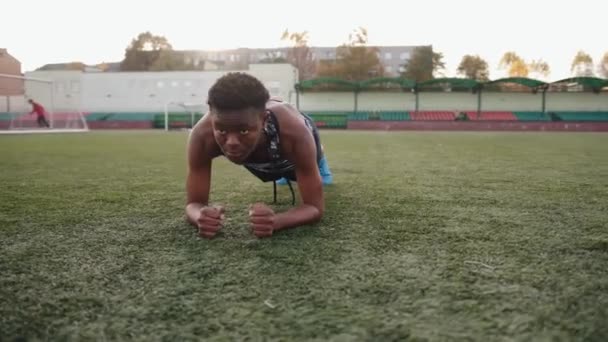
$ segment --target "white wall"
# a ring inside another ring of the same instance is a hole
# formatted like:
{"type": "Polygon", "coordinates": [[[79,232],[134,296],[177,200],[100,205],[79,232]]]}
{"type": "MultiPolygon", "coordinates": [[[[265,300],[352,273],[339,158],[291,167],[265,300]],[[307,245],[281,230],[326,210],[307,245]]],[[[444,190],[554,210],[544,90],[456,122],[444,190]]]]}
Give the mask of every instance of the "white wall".
{"type": "MultiPolygon", "coordinates": [[[[470,92],[419,92],[419,110],[422,111],[442,110],[455,111],[462,111],[477,110],[478,95],[470,92]]],[[[414,106],[409,110],[415,110],[414,106]]]]}
{"type": "Polygon", "coordinates": [[[413,93],[401,92],[360,92],[358,96],[358,109],[362,111],[398,111],[415,110],[415,96],[413,93]]]}
{"type": "Polygon", "coordinates": [[[202,71],[200,72],[132,72],[110,73],[87,73],[83,74],[84,89],[83,94],[83,102],[86,111],[95,112],[115,111],[120,112],[139,112],[162,111],[166,103],[171,102],[206,103],[208,90],[217,79],[225,73],[216,71],[202,71]]]}
{"type": "Polygon", "coordinates": [[[532,94],[534,93],[496,92],[482,92],[482,111],[542,111],[542,93],[532,94]]]}
{"type": "Polygon", "coordinates": [[[270,95],[273,96],[279,97],[285,101],[292,103],[296,102],[295,93],[295,85],[298,79],[298,70],[290,64],[250,64],[249,73],[261,80],[269,91],[270,95]]]}
{"type": "MultiPolygon", "coordinates": [[[[608,93],[597,94],[589,93],[546,93],[546,111],[608,111],[608,93]]],[[[482,111],[542,111],[542,93],[521,93],[482,92],[482,111]]],[[[419,110],[476,111],[478,103],[478,95],[465,92],[419,92],[419,110]]],[[[300,95],[300,109],[304,111],[352,111],[354,106],[354,97],[353,92],[309,92],[300,95]]],[[[358,110],[392,110],[415,111],[415,95],[410,93],[385,93],[361,92],[358,98],[358,110]]]]}
{"type": "MultiPolygon", "coordinates": [[[[546,95],[546,111],[608,111],[608,93],[597,94],[585,92],[574,93],[554,92],[548,92],[546,95]]],[[[484,92],[482,98],[482,110],[487,111],[542,111],[542,93],[514,93],[484,92]]]]}
{"type": "Polygon", "coordinates": [[[300,94],[299,101],[299,107],[301,111],[353,111],[354,107],[354,92],[305,92],[300,94]]]}
{"type": "Polygon", "coordinates": [[[546,111],[608,111],[608,93],[593,94],[595,93],[585,93],[547,93],[546,100],[546,111]]]}
{"type": "MultiPolygon", "coordinates": [[[[209,89],[217,79],[230,71],[210,71],[148,72],[86,73],[75,71],[52,71],[40,72],[30,72],[26,76],[52,80],[54,84],[54,95],[55,110],[78,110],[89,112],[162,112],[166,103],[173,102],[206,103],[209,89]]],[[[295,94],[292,94],[297,77],[297,70],[289,64],[265,64],[263,65],[251,65],[250,70],[245,71],[260,79],[269,89],[271,95],[280,97],[289,101],[291,96],[295,99],[295,94]]],[[[50,85],[41,90],[38,84],[30,86],[29,91],[26,83],[26,92],[35,98],[44,98],[43,103],[50,102],[50,85]]]]}
{"type": "Polygon", "coordinates": [[[53,83],[48,83],[26,80],[25,85],[25,94],[27,98],[31,98],[40,103],[48,110],[56,112],[67,111],[72,111],[79,108],[82,98],[82,73],[79,71],[63,71],[59,72],[53,71],[38,71],[26,73],[25,76],[33,78],[53,81],[53,83]]]}
{"type": "MultiPolygon", "coordinates": [[[[170,101],[196,103],[206,105],[208,90],[216,80],[229,71],[163,72],[84,73],[77,71],[47,71],[26,73],[28,77],[54,80],[54,86],[40,82],[26,82],[26,96],[36,99],[48,108],[53,100],[55,111],[81,110],[87,112],[162,112],[166,103],[170,101]]],[[[297,70],[289,64],[252,64],[247,71],[258,78],[265,84],[272,96],[278,96],[291,103],[296,104],[296,96],[294,88],[297,78],[297,70]]],[[[608,111],[608,93],[597,94],[589,93],[546,93],[546,111],[608,111]]],[[[482,111],[541,111],[542,95],[529,93],[482,92],[482,111]]],[[[411,111],[415,110],[415,94],[407,92],[361,92],[358,96],[358,109],[364,111],[411,111]]],[[[420,92],[419,97],[419,110],[477,111],[477,95],[469,92],[420,92]]],[[[354,92],[313,92],[307,91],[299,95],[299,103],[301,111],[352,111],[354,107],[354,92]]]]}
{"type": "Polygon", "coordinates": [[[13,96],[0,96],[0,113],[22,113],[29,112],[33,109],[26,101],[25,96],[21,95],[15,95],[13,96]]]}

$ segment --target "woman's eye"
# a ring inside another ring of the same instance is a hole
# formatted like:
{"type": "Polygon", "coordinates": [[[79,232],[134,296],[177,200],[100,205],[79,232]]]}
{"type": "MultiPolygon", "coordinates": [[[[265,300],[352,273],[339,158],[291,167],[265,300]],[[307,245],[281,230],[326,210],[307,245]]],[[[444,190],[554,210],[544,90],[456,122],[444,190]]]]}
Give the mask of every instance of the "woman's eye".
{"type": "Polygon", "coordinates": [[[227,133],[225,130],[218,130],[219,134],[224,135],[227,133]]]}
{"type": "Polygon", "coordinates": [[[240,130],[240,134],[245,135],[249,133],[249,130],[245,129],[244,130],[240,130]]]}

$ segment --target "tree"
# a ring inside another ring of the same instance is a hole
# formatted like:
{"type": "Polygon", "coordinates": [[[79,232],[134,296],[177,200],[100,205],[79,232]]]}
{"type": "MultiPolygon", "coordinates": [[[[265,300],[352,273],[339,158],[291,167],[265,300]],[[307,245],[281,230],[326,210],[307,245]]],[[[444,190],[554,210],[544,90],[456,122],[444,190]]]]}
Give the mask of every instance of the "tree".
{"type": "Polygon", "coordinates": [[[590,55],[585,52],[580,50],[575,56],[572,62],[571,67],[571,71],[577,76],[593,76],[593,61],[590,55]]]}
{"type": "Polygon", "coordinates": [[[529,73],[528,66],[523,59],[514,52],[506,52],[503,56],[499,64],[499,68],[504,69],[508,69],[508,75],[511,77],[527,77],[529,73]]]}
{"type": "Polygon", "coordinates": [[[105,72],[109,69],[109,65],[105,62],[101,62],[103,63],[100,63],[94,66],[103,72],[105,72]]]}
{"type": "Polygon", "coordinates": [[[43,65],[43,66],[36,69],[36,71],[58,70],[83,71],[85,71],[86,67],[87,66],[83,63],[79,61],[75,61],[67,63],[49,64],[43,65]]]}
{"type": "Polygon", "coordinates": [[[121,63],[121,70],[126,71],[145,71],[152,70],[153,66],[156,70],[160,64],[166,66],[167,68],[166,61],[172,59],[165,54],[170,54],[172,50],[172,46],[164,36],[156,36],[148,31],[139,34],[137,38],[132,40],[130,44],[125,51],[125,57],[121,63]]]}
{"type": "Polygon", "coordinates": [[[86,65],[85,64],[81,62],[76,61],[74,62],[70,62],[70,63],[66,65],[66,70],[84,71],[86,67],[86,65]]]}
{"type": "Polygon", "coordinates": [[[539,77],[537,78],[541,78],[543,77],[546,78],[548,77],[550,73],[550,69],[549,64],[542,60],[534,60],[528,64],[529,71],[537,74],[542,77],[539,77]]]}
{"type": "Polygon", "coordinates": [[[289,63],[289,61],[288,60],[277,53],[267,52],[265,55],[265,57],[259,60],[259,63],[289,63]]]}
{"type": "Polygon", "coordinates": [[[507,70],[509,77],[529,77],[529,73],[536,73],[540,77],[548,77],[550,73],[550,68],[548,64],[541,59],[532,61],[528,63],[522,58],[514,52],[510,51],[504,54],[500,61],[499,68],[507,70]]]}
{"type": "Polygon", "coordinates": [[[179,71],[202,70],[204,69],[204,60],[201,64],[200,62],[195,65],[193,58],[191,58],[182,52],[180,52],[169,50],[162,50],[158,57],[149,67],[149,71],[179,71]]]}
{"type": "Polygon", "coordinates": [[[355,81],[364,80],[373,77],[379,77],[383,75],[383,67],[378,56],[379,52],[378,48],[367,46],[368,39],[367,30],[361,27],[349,35],[349,43],[337,47],[336,62],[325,62],[320,64],[318,72],[319,76],[333,76],[348,80],[355,81]]]}
{"type": "Polygon", "coordinates": [[[458,73],[468,78],[480,81],[489,81],[489,76],[488,63],[477,55],[464,55],[457,70],[458,73]]]}
{"type": "Polygon", "coordinates": [[[433,52],[432,46],[421,46],[414,49],[411,57],[404,65],[405,69],[401,76],[406,78],[421,82],[433,79],[434,77],[434,73],[439,71],[445,68],[445,63],[442,61],[443,57],[443,53],[433,52]]]}
{"type": "Polygon", "coordinates": [[[293,46],[288,52],[287,60],[298,69],[299,81],[312,78],[315,70],[315,65],[310,48],[308,46],[308,31],[288,33],[290,31],[285,30],[280,40],[288,40],[292,42],[293,46]]]}
{"type": "Polygon", "coordinates": [[[605,78],[608,78],[608,52],[605,52],[599,64],[598,73],[605,78]]]}

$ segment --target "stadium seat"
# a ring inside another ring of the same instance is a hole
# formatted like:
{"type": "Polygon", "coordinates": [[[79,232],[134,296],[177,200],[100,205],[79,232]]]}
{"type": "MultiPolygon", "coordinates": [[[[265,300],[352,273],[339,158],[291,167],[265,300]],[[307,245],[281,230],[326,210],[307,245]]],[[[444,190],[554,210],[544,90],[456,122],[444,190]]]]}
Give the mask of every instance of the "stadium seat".
{"type": "Polygon", "coordinates": [[[455,116],[454,112],[450,111],[420,111],[416,112],[411,112],[410,114],[411,120],[418,121],[451,121],[455,120],[455,116]]]}
{"type": "Polygon", "coordinates": [[[517,121],[517,117],[515,116],[513,112],[507,111],[484,111],[478,114],[476,111],[467,111],[466,113],[470,120],[475,121],[517,121]]]}
{"type": "Polygon", "coordinates": [[[542,112],[533,112],[524,111],[520,112],[513,112],[518,121],[550,121],[550,120],[549,116],[542,112]]]}

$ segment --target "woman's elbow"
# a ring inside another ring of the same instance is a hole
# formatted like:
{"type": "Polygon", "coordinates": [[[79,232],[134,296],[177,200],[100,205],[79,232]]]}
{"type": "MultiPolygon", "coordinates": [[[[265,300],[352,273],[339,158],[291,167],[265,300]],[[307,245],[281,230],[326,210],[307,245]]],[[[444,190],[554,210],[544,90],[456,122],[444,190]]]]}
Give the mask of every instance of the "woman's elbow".
{"type": "Polygon", "coordinates": [[[317,223],[321,221],[324,215],[324,210],[323,206],[316,206],[315,209],[316,211],[314,215],[313,216],[313,223],[317,223]]]}

